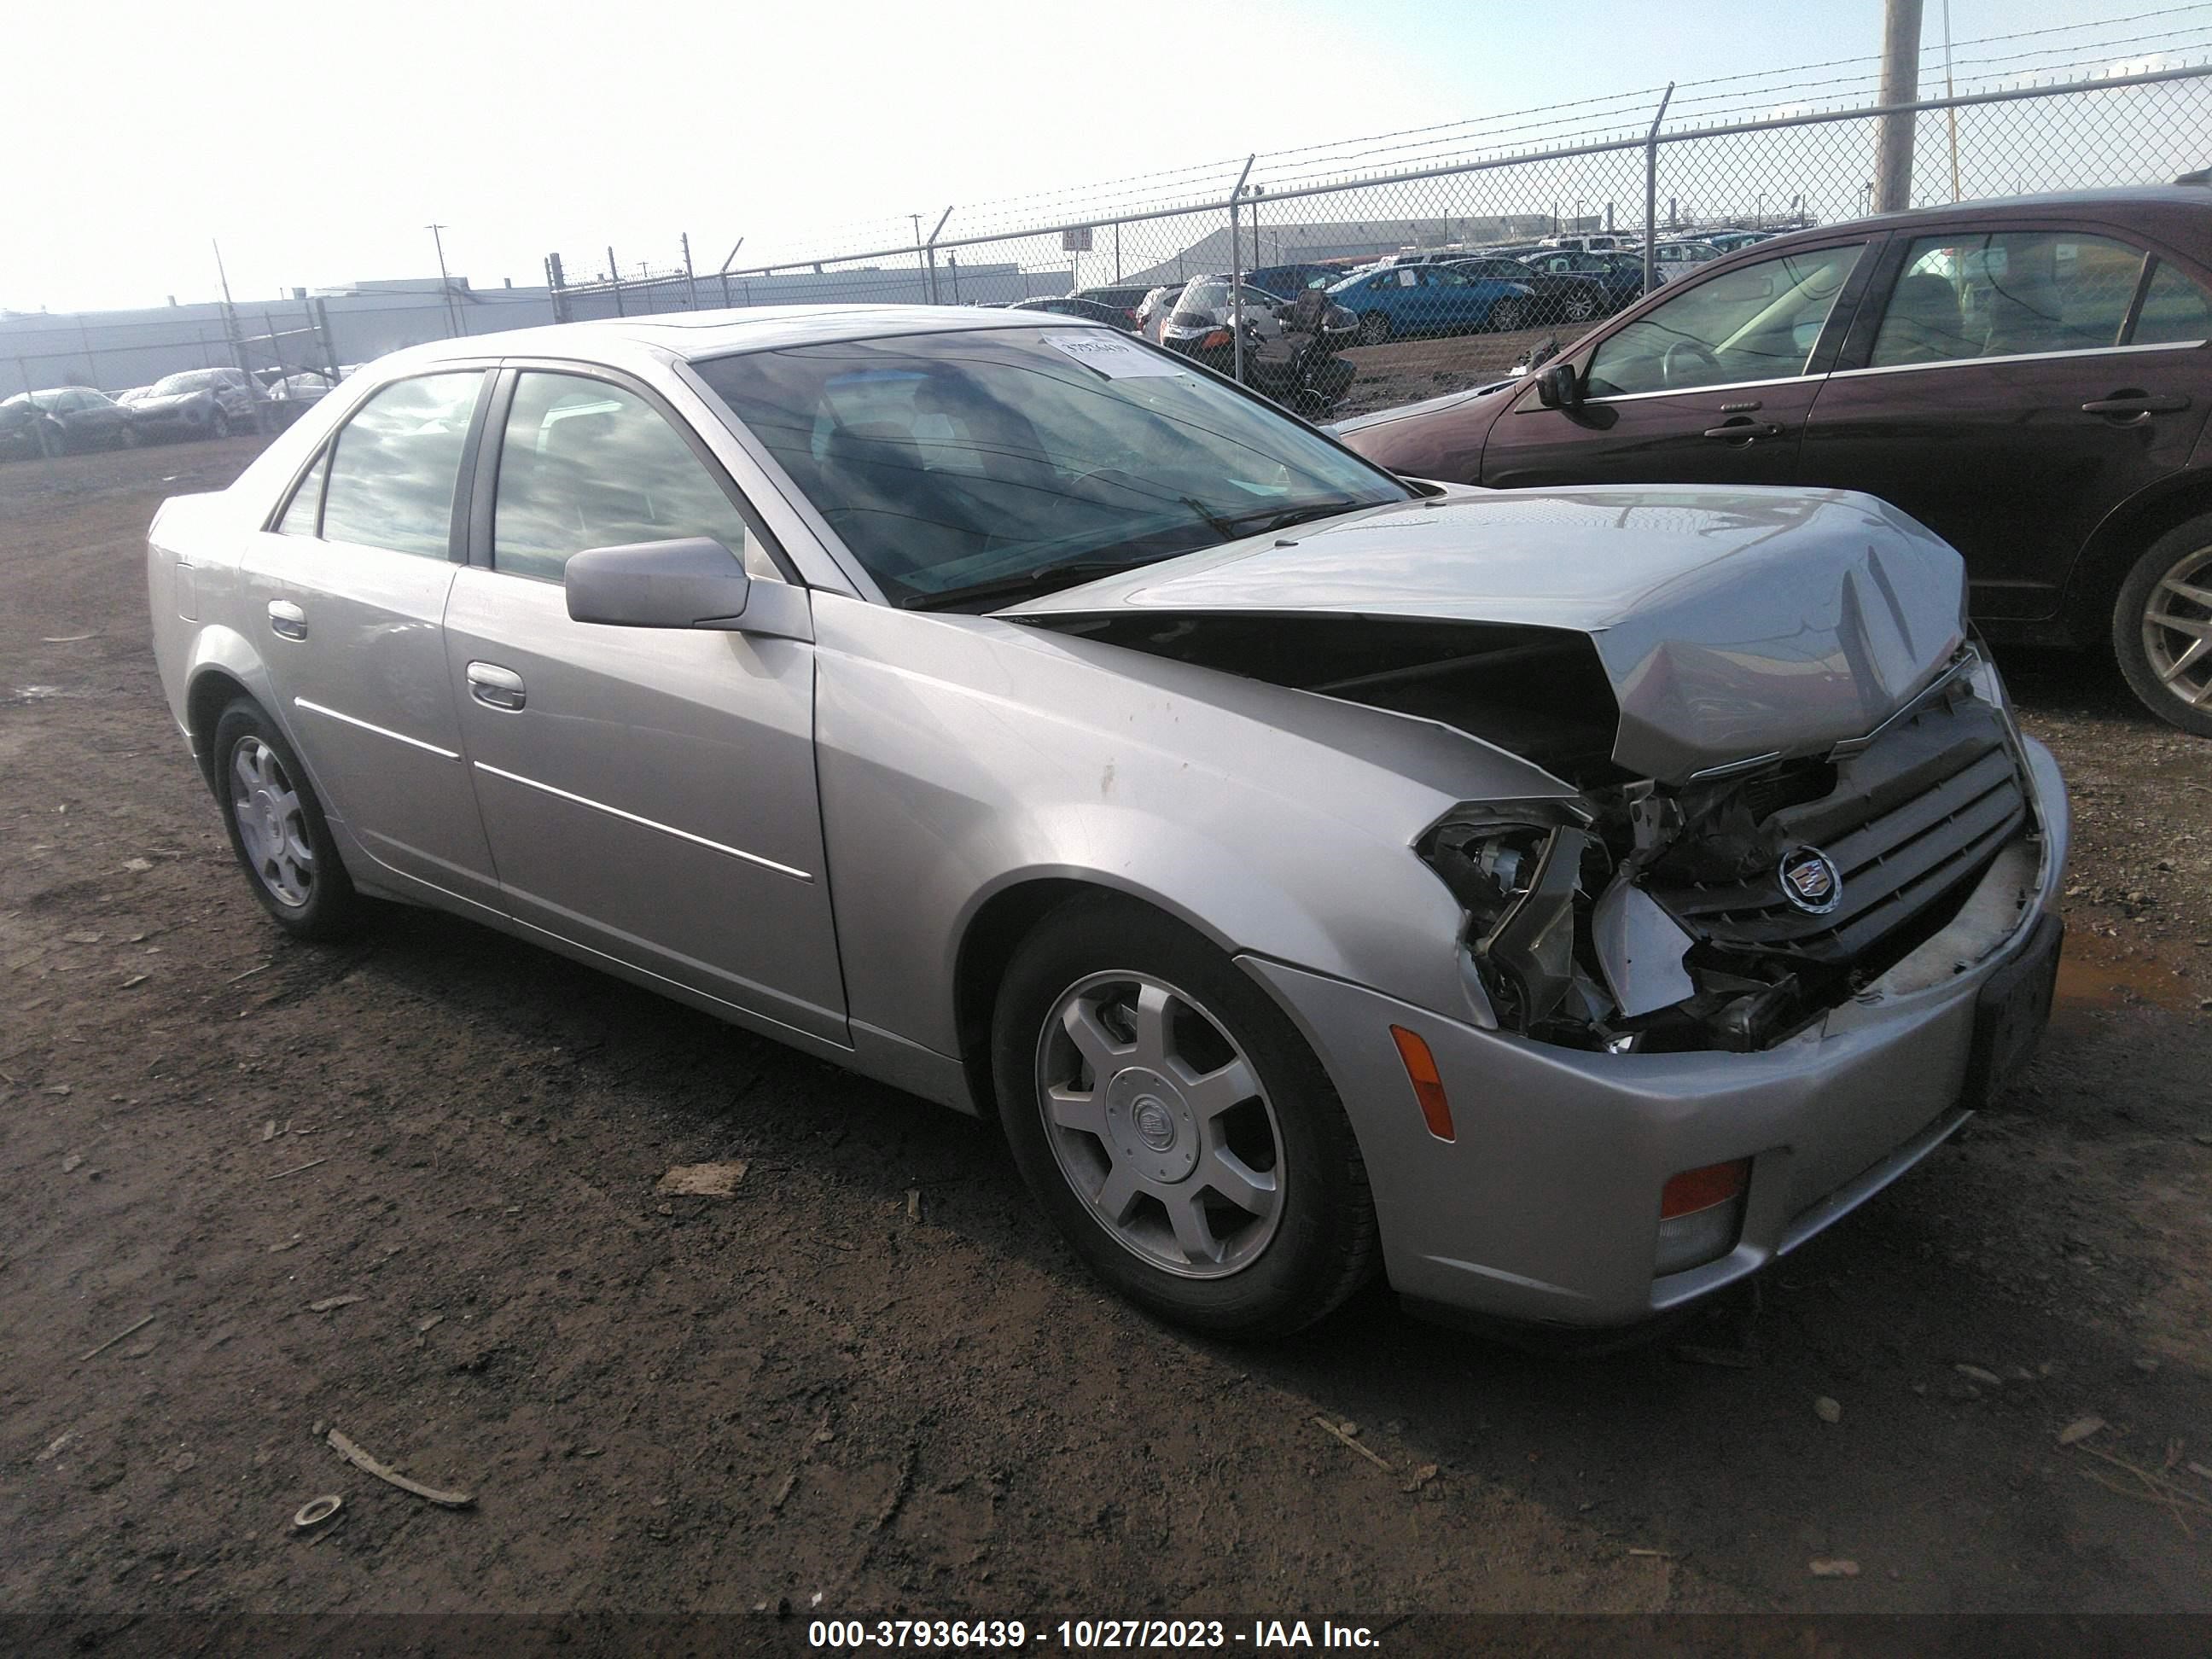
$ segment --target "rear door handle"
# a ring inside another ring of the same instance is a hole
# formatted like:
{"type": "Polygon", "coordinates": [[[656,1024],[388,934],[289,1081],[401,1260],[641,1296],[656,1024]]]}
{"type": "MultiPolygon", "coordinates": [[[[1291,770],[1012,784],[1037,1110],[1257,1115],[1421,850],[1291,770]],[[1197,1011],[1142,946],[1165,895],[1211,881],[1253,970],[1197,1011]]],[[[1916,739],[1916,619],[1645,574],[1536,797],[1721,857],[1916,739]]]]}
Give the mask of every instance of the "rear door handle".
{"type": "Polygon", "coordinates": [[[2083,412],[2103,416],[2143,417],[2154,413],[2177,412],[2189,409],[2191,400],[2187,396],[2178,394],[2148,394],[2129,392],[2106,398],[2087,402],[2081,406],[2083,412]]]}
{"type": "Polygon", "coordinates": [[[1741,442],[1776,438],[1782,435],[1784,428],[1777,422],[1755,422],[1742,419],[1705,429],[1702,435],[1708,439],[1741,442]]]}
{"type": "Polygon", "coordinates": [[[465,675],[471,695],[482,704],[498,709],[510,711],[524,708],[526,700],[525,684],[518,674],[500,665],[472,660],[467,665],[465,675]]]}
{"type": "Polygon", "coordinates": [[[282,637],[296,641],[307,638],[308,628],[304,611],[297,605],[285,600],[271,600],[267,606],[267,616],[272,630],[282,637]]]}

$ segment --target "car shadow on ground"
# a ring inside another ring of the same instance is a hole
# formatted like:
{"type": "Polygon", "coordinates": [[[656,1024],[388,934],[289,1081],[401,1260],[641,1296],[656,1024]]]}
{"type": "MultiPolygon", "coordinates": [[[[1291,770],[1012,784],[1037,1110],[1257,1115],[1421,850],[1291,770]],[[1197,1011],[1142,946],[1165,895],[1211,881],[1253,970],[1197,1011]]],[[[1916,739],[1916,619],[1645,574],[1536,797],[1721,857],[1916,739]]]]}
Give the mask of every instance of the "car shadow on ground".
{"type": "MultiPolygon", "coordinates": [[[[1966,1586],[1989,1607],[1991,1588],[2027,1577],[2027,1605],[2062,1607],[2190,1605],[2202,1561],[2125,1504],[2095,1527],[2081,1522],[2082,1489],[2052,1445],[2055,1428],[2084,1410],[2158,1424],[2212,1418],[2212,1387],[2191,1371],[2154,1378],[2111,1324],[2079,1316],[1991,1255],[2063,1261],[2073,1248],[2054,1233],[2095,1223],[2008,1191],[2013,1172],[1953,1147],[1822,1237],[1679,1323],[1592,1358],[1420,1322],[1377,1284],[1315,1331],[1284,1343],[1229,1348],[1128,1317],[1085,1273],[1031,1204],[993,1127],[934,1108],[529,946],[441,915],[387,914],[350,968],[434,1000],[524,1046],[562,1049],[576,1073],[558,1109],[580,1159],[627,1124],[591,1121],[596,1100],[645,1091],[672,1117],[671,1145],[725,1139],[754,1158],[848,1194],[856,1214],[895,1213],[908,1193],[927,1193],[929,1220],[1009,1267],[1031,1271],[1138,1340],[1206,1351],[1331,1418],[1356,1421],[1376,1453],[1407,1477],[1434,1463],[1452,1480],[1502,1487],[1632,1548],[1661,1552],[1764,1598],[1802,1596],[1811,1558],[1864,1558],[1883,1584],[1838,1606],[1924,1608],[1966,1586]]],[[[2100,696],[2092,679],[2030,678],[2060,696],[2100,696]]],[[[2040,1132],[2025,1117],[1995,1128],[1999,1139],[2040,1132]]]]}

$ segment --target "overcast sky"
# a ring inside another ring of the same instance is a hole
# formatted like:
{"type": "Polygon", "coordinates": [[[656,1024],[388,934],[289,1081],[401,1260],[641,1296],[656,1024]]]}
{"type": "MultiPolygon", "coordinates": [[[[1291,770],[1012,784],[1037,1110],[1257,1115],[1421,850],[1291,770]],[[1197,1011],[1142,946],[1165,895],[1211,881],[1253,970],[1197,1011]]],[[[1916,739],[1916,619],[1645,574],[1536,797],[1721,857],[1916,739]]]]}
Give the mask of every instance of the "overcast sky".
{"type": "MultiPolygon", "coordinates": [[[[958,204],[1089,185],[1181,164],[1394,131],[1609,93],[1877,52],[1881,0],[1644,0],[1556,5],[1519,0],[1267,0],[1262,4],[1001,4],[994,0],[823,0],[814,4],[362,0],[25,2],[6,23],[9,158],[0,170],[0,308],[66,310],[215,297],[214,238],[240,301],[355,280],[436,274],[428,222],[443,221],[448,267],[479,284],[538,283],[545,252],[562,250],[577,276],[612,243],[624,264],[673,263],[684,230],[701,270],[714,270],[741,234],[750,250],[830,240],[958,204]]],[[[1952,34],[1960,40],[2107,19],[2092,38],[2205,40],[2212,4],[2170,9],[2148,0],[1951,0],[1952,34]]],[[[1941,41],[1943,0],[1926,0],[1926,39],[1941,41]]]]}

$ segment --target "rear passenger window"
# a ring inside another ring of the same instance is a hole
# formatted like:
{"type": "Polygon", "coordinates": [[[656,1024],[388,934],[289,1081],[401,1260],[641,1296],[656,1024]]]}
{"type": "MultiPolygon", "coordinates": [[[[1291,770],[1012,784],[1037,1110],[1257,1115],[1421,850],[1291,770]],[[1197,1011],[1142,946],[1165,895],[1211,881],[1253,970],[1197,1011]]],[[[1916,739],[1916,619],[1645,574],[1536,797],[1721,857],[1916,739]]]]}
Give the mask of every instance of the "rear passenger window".
{"type": "Polygon", "coordinates": [[[2117,343],[2146,258],[2142,250],[2102,237],[2050,231],[1921,238],[1908,248],[1906,265],[1889,301],[1869,362],[1880,367],[2111,348],[2117,343]]]}
{"type": "Polygon", "coordinates": [[[2204,289],[2169,263],[2158,261],[2130,343],[2139,344],[2201,342],[2212,337],[2212,304],[2204,289]]]}
{"type": "Polygon", "coordinates": [[[526,372],[520,375],[502,441],[495,500],[493,565],[501,572],[551,581],[560,581],[568,556],[585,549],[689,538],[712,538],[742,559],[747,551],[748,532],[744,519],[683,437],[644,400],[610,383],[558,374],[526,372]]]}
{"type": "Polygon", "coordinates": [[[483,373],[472,370],[402,380],[375,393],[350,419],[338,435],[325,491],[321,532],[324,538],[441,560],[449,556],[454,492],[483,373]]]}
{"type": "Polygon", "coordinates": [[[312,538],[319,535],[319,520],[330,451],[326,448],[301,482],[276,527],[276,533],[312,538]]]}

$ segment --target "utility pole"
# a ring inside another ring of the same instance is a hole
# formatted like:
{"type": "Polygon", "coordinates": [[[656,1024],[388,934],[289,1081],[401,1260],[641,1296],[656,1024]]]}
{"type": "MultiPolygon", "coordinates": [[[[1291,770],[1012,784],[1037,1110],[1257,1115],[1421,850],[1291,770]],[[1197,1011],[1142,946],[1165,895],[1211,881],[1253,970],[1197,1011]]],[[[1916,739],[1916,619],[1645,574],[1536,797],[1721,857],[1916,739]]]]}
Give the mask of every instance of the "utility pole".
{"type": "Polygon", "coordinates": [[[1893,111],[1879,118],[1873,210],[1879,213],[1902,210],[1910,205],[1917,116],[1911,109],[1895,110],[1893,106],[1915,103],[1918,96],[1918,62],[1923,11],[1922,0],[1885,0],[1883,51],[1878,103],[1893,111]]]}
{"type": "Polygon", "coordinates": [[[441,295],[448,319],[448,337],[462,332],[442,252],[442,230],[447,226],[434,222],[425,227],[433,234],[441,277],[441,295]]]}
{"type": "MultiPolygon", "coordinates": [[[[1957,202],[1962,195],[1958,142],[1957,112],[1955,106],[1946,108],[1953,201],[1957,202]]],[[[1945,88],[1946,99],[1956,96],[1953,75],[1949,0],[1942,0],[1942,19],[1944,35],[1945,88]]]]}

